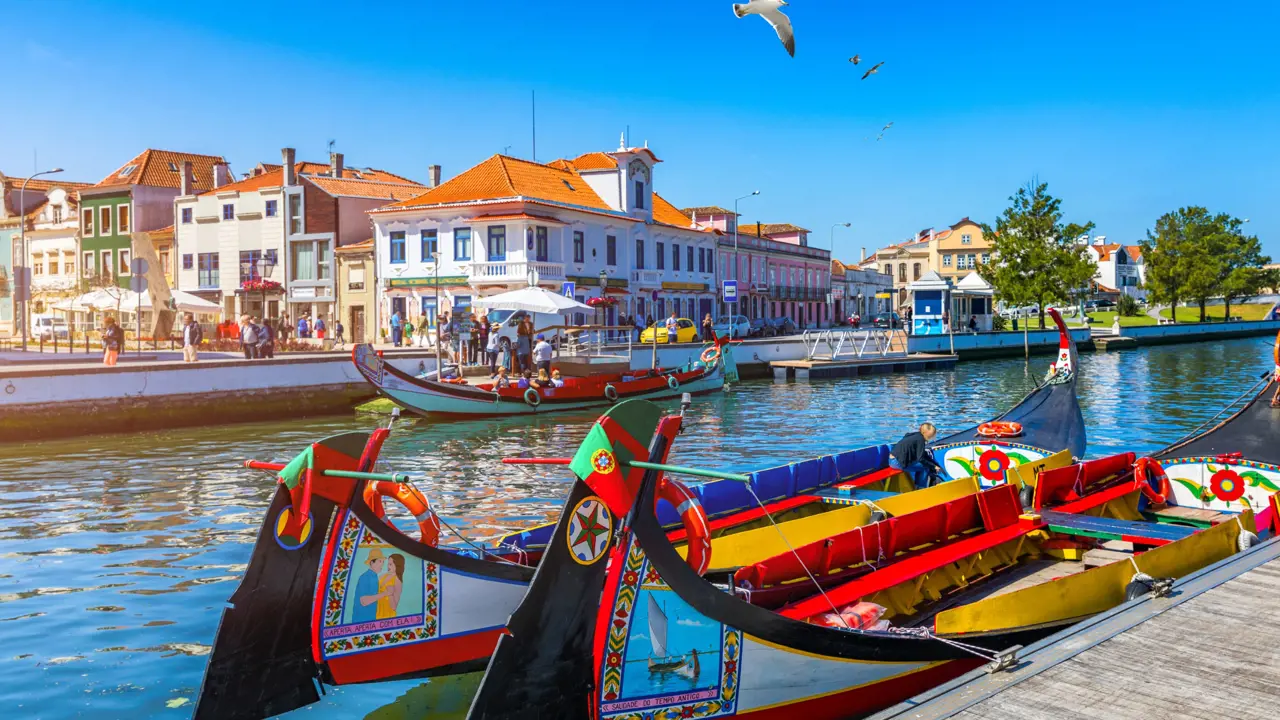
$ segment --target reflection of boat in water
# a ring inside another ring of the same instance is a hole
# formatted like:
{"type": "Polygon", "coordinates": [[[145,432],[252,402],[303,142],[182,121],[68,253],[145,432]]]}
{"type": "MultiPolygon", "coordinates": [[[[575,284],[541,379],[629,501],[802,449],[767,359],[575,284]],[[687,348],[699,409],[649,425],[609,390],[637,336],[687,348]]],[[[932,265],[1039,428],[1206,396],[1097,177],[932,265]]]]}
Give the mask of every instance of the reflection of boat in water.
{"type": "Polygon", "coordinates": [[[671,657],[667,655],[667,628],[668,620],[665,613],[657,603],[652,594],[648,594],[648,612],[649,638],[652,649],[652,654],[648,661],[649,674],[676,674],[695,681],[700,673],[700,666],[696,649],[692,650],[689,655],[671,657]]]}

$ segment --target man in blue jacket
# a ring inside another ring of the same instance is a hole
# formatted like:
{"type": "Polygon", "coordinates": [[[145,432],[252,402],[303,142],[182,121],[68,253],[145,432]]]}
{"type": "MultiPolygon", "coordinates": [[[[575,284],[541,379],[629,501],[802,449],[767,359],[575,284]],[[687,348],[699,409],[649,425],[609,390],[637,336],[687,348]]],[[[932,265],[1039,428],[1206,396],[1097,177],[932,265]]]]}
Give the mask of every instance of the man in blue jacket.
{"type": "Polygon", "coordinates": [[[890,467],[903,471],[910,477],[917,488],[929,487],[931,479],[944,474],[940,466],[927,446],[937,435],[936,426],[926,422],[920,426],[919,431],[906,434],[892,449],[889,463],[890,467]]]}

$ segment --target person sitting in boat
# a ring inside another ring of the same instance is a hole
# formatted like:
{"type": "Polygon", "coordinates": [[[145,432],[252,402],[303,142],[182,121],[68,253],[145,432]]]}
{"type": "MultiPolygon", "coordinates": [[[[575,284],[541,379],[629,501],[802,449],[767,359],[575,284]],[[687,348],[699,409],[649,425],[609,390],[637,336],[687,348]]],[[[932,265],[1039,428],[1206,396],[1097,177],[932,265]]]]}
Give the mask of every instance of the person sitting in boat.
{"type": "Polygon", "coordinates": [[[551,344],[547,342],[544,334],[538,334],[536,337],[537,343],[533,349],[533,354],[537,369],[540,375],[547,374],[548,381],[553,351],[551,344]]]}
{"type": "Polygon", "coordinates": [[[929,487],[942,471],[932,452],[927,446],[937,435],[936,427],[931,423],[926,422],[921,425],[918,431],[906,434],[892,449],[889,463],[890,467],[903,471],[910,477],[917,488],[929,487]]]}
{"type": "Polygon", "coordinates": [[[510,388],[510,380],[508,376],[506,367],[497,367],[497,373],[492,377],[495,389],[510,388]]]}
{"type": "Polygon", "coordinates": [[[521,374],[516,387],[519,389],[525,389],[531,387],[531,372],[525,369],[521,374]]]}
{"type": "Polygon", "coordinates": [[[530,385],[536,389],[546,388],[551,386],[551,379],[546,369],[539,367],[536,377],[531,381],[530,385]]]}
{"type": "Polygon", "coordinates": [[[552,387],[563,387],[565,383],[562,377],[559,369],[553,369],[550,382],[552,387]]]}

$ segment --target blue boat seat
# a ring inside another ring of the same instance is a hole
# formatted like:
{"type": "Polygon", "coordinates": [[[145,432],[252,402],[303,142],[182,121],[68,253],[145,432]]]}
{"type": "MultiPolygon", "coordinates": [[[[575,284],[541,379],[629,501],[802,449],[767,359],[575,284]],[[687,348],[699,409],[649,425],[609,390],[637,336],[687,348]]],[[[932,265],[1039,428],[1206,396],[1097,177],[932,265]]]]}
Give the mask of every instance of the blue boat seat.
{"type": "Polygon", "coordinates": [[[794,485],[792,479],[791,466],[780,466],[756,472],[751,474],[753,488],[761,501],[767,503],[783,499],[794,494],[794,485]]]}

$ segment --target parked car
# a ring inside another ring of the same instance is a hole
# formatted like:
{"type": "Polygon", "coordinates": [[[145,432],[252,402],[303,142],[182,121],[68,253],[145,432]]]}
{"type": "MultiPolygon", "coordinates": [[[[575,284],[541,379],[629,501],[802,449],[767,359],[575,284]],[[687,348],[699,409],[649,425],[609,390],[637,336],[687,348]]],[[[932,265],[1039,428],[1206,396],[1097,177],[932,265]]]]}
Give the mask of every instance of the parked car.
{"type": "Polygon", "coordinates": [[[744,338],[749,337],[751,326],[750,322],[745,315],[737,315],[735,316],[721,316],[713,325],[713,329],[717,336],[740,338],[744,338]]]}
{"type": "MultiPolygon", "coordinates": [[[[660,344],[673,342],[669,337],[665,318],[656,322],[654,326],[646,329],[641,333],[640,340],[641,344],[651,344],[655,343],[660,344]]],[[[692,320],[685,318],[678,318],[676,337],[674,341],[679,343],[696,342],[698,335],[698,331],[692,320]]]]}
{"type": "Polygon", "coordinates": [[[896,313],[880,313],[875,315],[871,323],[873,327],[880,328],[890,328],[899,329],[903,327],[901,317],[896,313]]]}
{"type": "Polygon", "coordinates": [[[751,320],[747,337],[764,337],[766,334],[766,330],[768,327],[768,319],[758,317],[751,320]]]}
{"type": "Polygon", "coordinates": [[[771,337],[794,334],[798,332],[798,327],[790,317],[784,316],[769,319],[763,333],[764,337],[771,337]]]}
{"type": "Polygon", "coordinates": [[[69,337],[69,328],[65,318],[45,316],[43,317],[33,317],[33,335],[37,338],[43,338],[47,340],[51,340],[56,337],[64,339],[69,337]]]}
{"type": "Polygon", "coordinates": [[[1085,311],[1097,311],[1116,307],[1116,303],[1108,299],[1095,299],[1084,302],[1085,311]]]}

